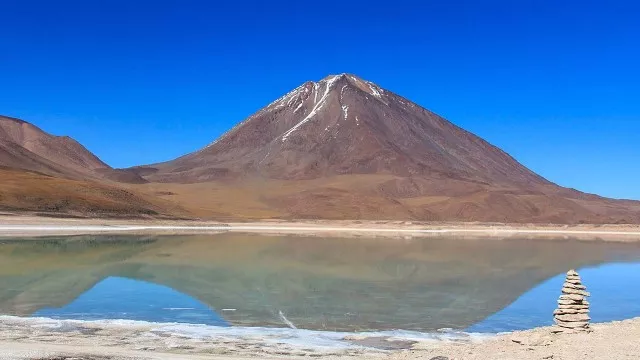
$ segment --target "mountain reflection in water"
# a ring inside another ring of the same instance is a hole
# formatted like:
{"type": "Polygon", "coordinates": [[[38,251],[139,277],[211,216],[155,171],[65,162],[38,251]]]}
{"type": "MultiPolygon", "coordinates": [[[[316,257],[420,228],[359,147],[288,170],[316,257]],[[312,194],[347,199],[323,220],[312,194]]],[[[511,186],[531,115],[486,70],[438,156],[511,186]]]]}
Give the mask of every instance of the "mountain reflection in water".
{"type": "MultiPolygon", "coordinates": [[[[640,316],[640,286],[635,286],[640,283],[640,261],[636,263],[615,263],[582,269],[580,273],[584,284],[592,295],[589,299],[590,305],[590,316],[593,322],[604,322],[617,321],[640,316]]],[[[553,324],[553,319],[551,315],[557,307],[557,299],[565,279],[565,274],[560,274],[532,289],[501,311],[492,315],[483,321],[470,327],[467,331],[472,332],[502,332],[528,329],[540,326],[549,326],[553,324]]]]}
{"type": "Polygon", "coordinates": [[[230,326],[213,309],[193,298],[167,287],[142,281],[116,277],[109,277],[81,295],[70,303],[60,308],[46,308],[36,311],[32,316],[59,319],[93,320],[110,319],[119,319],[160,322],[175,322],[221,326],[230,326]]]}
{"type": "MultiPolygon", "coordinates": [[[[291,325],[307,329],[360,331],[397,329],[431,331],[443,328],[468,329],[506,308],[528,291],[568,270],[612,262],[640,262],[640,244],[514,239],[413,238],[403,239],[373,238],[338,238],[220,234],[222,235],[145,237],[125,236],[90,236],[19,240],[2,240],[0,244],[0,313],[25,316],[54,316],[62,318],[122,318],[153,321],[181,322],[226,325],[286,327],[291,325]]],[[[545,298],[540,304],[554,302],[557,296],[555,292],[552,299],[545,298]]],[[[517,326],[499,322],[494,328],[517,326]]]]}

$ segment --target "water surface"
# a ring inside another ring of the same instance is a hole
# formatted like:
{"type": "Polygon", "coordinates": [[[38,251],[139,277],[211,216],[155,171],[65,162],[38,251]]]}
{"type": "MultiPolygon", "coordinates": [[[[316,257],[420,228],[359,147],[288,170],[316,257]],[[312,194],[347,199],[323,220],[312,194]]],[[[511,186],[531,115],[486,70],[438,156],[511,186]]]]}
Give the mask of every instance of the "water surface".
{"type": "Polygon", "coordinates": [[[430,332],[445,328],[478,332],[498,332],[551,324],[551,316],[565,272],[571,268],[580,269],[585,282],[592,294],[593,321],[606,321],[640,316],[640,288],[629,284],[640,284],[640,244],[517,239],[407,238],[403,239],[359,238],[336,238],[223,234],[203,236],[91,236],[50,238],[33,240],[7,239],[0,241],[0,314],[82,320],[121,319],[212,325],[226,327],[291,327],[314,330],[355,331],[407,330],[430,332]]]}

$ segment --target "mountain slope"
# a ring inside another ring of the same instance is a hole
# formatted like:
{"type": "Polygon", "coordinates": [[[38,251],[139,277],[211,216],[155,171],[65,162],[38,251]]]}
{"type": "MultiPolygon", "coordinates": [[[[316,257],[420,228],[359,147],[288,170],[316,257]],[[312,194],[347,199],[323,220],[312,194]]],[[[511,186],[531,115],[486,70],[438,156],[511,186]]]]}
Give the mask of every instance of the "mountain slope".
{"type": "Polygon", "coordinates": [[[0,167],[0,212],[34,213],[49,216],[66,216],[123,218],[188,216],[188,213],[172,203],[138,191],[100,182],[75,180],[45,175],[29,171],[4,168],[0,167]]]}
{"type": "Polygon", "coordinates": [[[122,182],[141,183],[146,181],[133,172],[113,169],[72,138],[65,136],[54,136],[23,120],[8,117],[0,116],[0,166],[38,172],[49,175],[74,179],[95,179],[110,180],[122,182]]]}
{"type": "MultiPolygon", "coordinates": [[[[611,200],[557,186],[529,170],[500,149],[412,102],[352,74],[331,75],[318,82],[307,82],[251,116],[205,148],[169,162],[133,168],[135,172],[151,182],[162,183],[172,193],[171,199],[185,206],[200,204],[194,210],[204,216],[213,205],[221,209],[236,209],[235,216],[242,217],[254,212],[263,213],[271,211],[284,218],[371,219],[392,219],[575,223],[640,222],[640,202],[611,200]],[[242,212],[243,204],[252,209],[242,212]],[[212,186],[200,186],[196,183],[208,183],[212,186]]],[[[163,185],[152,185],[156,192],[163,185]]]]}
{"type": "Polygon", "coordinates": [[[112,169],[80,144],[71,138],[54,136],[46,133],[30,123],[14,118],[0,117],[0,211],[66,215],[119,217],[162,216],[185,216],[186,212],[168,201],[133,190],[124,188],[115,182],[140,183],[147,182],[132,171],[112,169]]]}

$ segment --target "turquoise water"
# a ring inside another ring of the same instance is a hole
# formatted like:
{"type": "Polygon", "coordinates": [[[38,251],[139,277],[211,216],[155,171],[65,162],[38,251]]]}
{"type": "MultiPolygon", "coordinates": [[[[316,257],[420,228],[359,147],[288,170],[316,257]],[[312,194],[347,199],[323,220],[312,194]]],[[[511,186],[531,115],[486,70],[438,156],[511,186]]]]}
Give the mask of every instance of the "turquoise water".
{"type": "MultiPolygon", "coordinates": [[[[593,322],[606,322],[626,319],[640,316],[640,262],[628,264],[605,264],[601,266],[579,269],[583,282],[588,288],[592,295],[589,299],[591,306],[591,317],[593,322]]],[[[528,329],[541,326],[549,326],[553,324],[551,315],[557,306],[556,301],[565,278],[564,274],[554,277],[531,289],[506,308],[492,315],[486,319],[470,327],[465,331],[474,332],[502,332],[528,329]]]]}
{"type": "Polygon", "coordinates": [[[398,330],[434,332],[444,328],[470,332],[492,333],[551,325],[553,312],[566,270],[577,267],[590,293],[593,321],[602,322],[640,316],[640,255],[640,245],[564,240],[552,241],[437,238],[429,239],[398,239],[271,237],[252,235],[226,234],[213,236],[135,237],[86,237],[4,240],[0,245],[0,315],[10,315],[83,320],[122,319],[168,323],[201,324],[219,327],[262,327],[338,331],[381,331],[398,330]]]}
{"type": "Polygon", "coordinates": [[[44,308],[34,312],[31,316],[58,319],[94,320],[113,319],[119,319],[170,323],[171,322],[201,324],[219,326],[230,326],[216,311],[205,304],[187,295],[167,287],[142,281],[118,277],[109,277],[81,295],[70,303],[60,308],[44,308]]]}

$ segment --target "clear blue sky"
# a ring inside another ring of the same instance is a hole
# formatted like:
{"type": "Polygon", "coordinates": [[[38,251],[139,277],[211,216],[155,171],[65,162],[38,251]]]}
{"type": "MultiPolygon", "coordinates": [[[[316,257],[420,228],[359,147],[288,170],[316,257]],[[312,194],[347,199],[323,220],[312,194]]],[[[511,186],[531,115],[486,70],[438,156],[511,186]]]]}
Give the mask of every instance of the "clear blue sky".
{"type": "Polygon", "coordinates": [[[307,80],[318,80],[331,73],[353,72],[438,113],[509,152],[528,167],[558,184],[609,196],[640,199],[640,4],[636,1],[515,1],[511,0],[425,1],[194,1],[0,0],[2,31],[0,38],[0,113],[29,120],[49,132],[73,136],[111,165],[121,167],[169,160],[202,147],[258,109],[307,80]]]}

